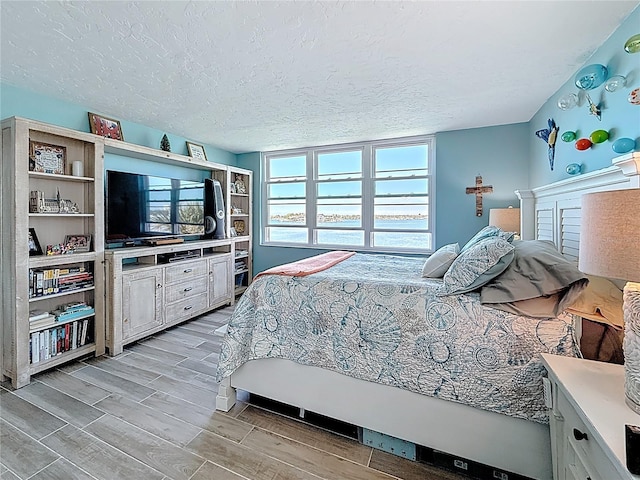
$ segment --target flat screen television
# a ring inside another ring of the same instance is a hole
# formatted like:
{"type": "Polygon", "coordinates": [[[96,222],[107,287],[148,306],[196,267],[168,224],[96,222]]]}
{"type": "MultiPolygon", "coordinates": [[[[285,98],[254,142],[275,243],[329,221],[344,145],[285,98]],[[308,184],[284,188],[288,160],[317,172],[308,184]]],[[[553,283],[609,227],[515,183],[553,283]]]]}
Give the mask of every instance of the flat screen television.
{"type": "Polygon", "coordinates": [[[106,174],[105,197],[105,239],[108,246],[113,247],[119,244],[132,245],[142,244],[145,240],[165,238],[182,237],[186,239],[202,239],[205,234],[205,199],[206,193],[205,182],[183,180],[172,178],[108,170],[106,174]]]}

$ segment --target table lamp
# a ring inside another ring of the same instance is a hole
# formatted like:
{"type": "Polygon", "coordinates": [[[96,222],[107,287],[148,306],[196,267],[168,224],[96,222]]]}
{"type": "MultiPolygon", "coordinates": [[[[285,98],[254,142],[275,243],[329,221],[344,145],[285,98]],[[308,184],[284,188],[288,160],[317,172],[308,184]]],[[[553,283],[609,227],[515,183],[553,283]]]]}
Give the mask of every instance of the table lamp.
{"type": "Polygon", "coordinates": [[[625,327],[623,345],[625,360],[624,366],[626,403],[631,409],[640,414],[640,282],[640,253],[640,189],[630,189],[586,194],[582,196],[579,267],[582,272],[600,276],[621,279],[627,281],[624,288],[623,305],[625,327]]]}
{"type": "Polygon", "coordinates": [[[507,232],[515,232],[518,236],[520,233],[520,208],[515,208],[511,207],[505,208],[498,208],[490,209],[489,214],[489,226],[496,226],[507,232]]]}

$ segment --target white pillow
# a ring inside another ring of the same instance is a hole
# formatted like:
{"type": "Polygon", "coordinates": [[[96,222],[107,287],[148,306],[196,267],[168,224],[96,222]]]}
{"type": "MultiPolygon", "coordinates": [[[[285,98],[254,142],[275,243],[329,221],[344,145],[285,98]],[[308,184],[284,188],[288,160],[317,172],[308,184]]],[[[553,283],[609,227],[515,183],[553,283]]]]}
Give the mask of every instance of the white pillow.
{"type": "Polygon", "coordinates": [[[442,278],[458,255],[460,250],[458,243],[454,243],[443,246],[426,259],[422,272],[422,276],[430,278],[442,278]]]}

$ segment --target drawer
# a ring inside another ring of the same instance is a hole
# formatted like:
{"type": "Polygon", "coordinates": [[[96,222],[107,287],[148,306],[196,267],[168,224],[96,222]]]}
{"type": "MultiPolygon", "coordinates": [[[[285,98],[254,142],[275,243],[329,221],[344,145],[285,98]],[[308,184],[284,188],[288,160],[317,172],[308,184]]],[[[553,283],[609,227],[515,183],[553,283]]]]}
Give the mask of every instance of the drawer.
{"type": "Polygon", "coordinates": [[[205,275],[204,276],[196,277],[189,281],[177,284],[168,285],[165,289],[165,300],[167,303],[171,303],[194,296],[199,294],[206,293],[208,286],[208,279],[205,275]]]}
{"type": "Polygon", "coordinates": [[[165,310],[165,322],[168,324],[172,324],[184,319],[189,318],[195,314],[204,310],[208,307],[207,294],[203,292],[203,294],[196,295],[185,299],[167,306],[165,310]]]}
{"type": "Polygon", "coordinates": [[[564,461],[564,466],[565,480],[576,480],[597,479],[594,473],[589,471],[583,462],[582,458],[577,453],[574,447],[574,445],[570,443],[566,445],[566,449],[564,461]]]}
{"type": "Polygon", "coordinates": [[[578,415],[574,408],[569,402],[562,391],[558,391],[558,410],[564,419],[564,433],[565,451],[571,457],[577,455],[580,461],[575,464],[582,464],[578,470],[579,472],[583,468],[590,473],[589,477],[595,480],[596,478],[607,479],[619,478],[619,475],[610,461],[598,444],[591,431],[578,415]],[[576,439],[576,434],[586,434],[587,437],[580,440],[576,439]]]}
{"type": "Polygon", "coordinates": [[[207,275],[208,271],[207,266],[207,262],[200,260],[196,261],[182,262],[178,265],[174,265],[165,267],[165,280],[166,284],[181,283],[192,279],[199,276],[207,275]]]}

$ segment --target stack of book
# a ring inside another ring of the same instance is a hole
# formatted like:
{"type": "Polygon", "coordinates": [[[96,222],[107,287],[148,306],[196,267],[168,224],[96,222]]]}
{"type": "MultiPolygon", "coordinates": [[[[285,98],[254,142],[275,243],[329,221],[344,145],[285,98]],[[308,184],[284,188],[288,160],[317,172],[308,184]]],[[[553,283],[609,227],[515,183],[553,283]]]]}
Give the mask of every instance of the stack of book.
{"type": "Polygon", "coordinates": [[[55,316],[57,322],[65,322],[94,314],[95,310],[92,306],[88,305],[84,302],[72,302],[70,303],[60,305],[52,312],[55,316]]]}
{"type": "Polygon", "coordinates": [[[29,323],[30,331],[41,329],[55,324],[56,320],[55,315],[47,311],[37,310],[30,310],[29,315],[29,323]]]}
{"type": "Polygon", "coordinates": [[[29,294],[30,298],[72,291],[91,286],[93,286],[93,274],[85,269],[83,266],[72,266],[63,268],[35,269],[29,269],[29,294]]]}

